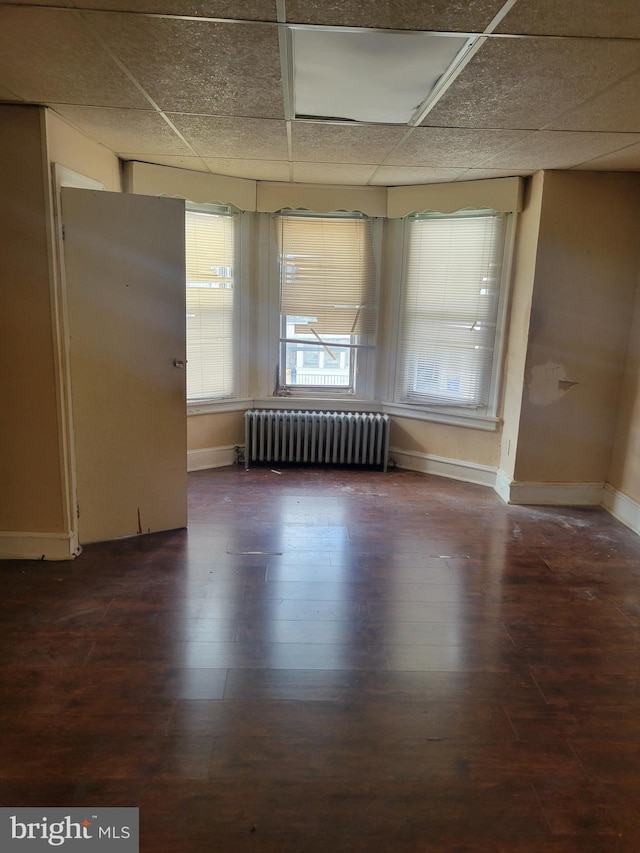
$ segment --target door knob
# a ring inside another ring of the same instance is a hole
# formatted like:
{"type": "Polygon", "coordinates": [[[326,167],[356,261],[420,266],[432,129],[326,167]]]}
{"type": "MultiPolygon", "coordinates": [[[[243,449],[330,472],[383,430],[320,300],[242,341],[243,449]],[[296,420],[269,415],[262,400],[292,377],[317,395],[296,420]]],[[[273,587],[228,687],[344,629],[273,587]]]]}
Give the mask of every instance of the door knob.
{"type": "Polygon", "coordinates": [[[173,358],[173,366],[179,369],[184,369],[186,364],[184,360],[175,358],[174,360],[173,358]]]}

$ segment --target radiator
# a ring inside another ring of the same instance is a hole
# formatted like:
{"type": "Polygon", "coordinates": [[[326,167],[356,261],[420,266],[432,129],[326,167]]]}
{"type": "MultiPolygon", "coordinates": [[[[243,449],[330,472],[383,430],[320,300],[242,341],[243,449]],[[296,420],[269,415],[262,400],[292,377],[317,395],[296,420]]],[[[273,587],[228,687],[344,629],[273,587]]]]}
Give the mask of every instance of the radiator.
{"type": "Polygon", "coordinates": [[[354,465],[377,466],[386,472],[389,440],[389,415],[363,412],[334,412],[271,410],[248,410],[245,414],[245,463],[247,470],[252,462],[354,465]]]}

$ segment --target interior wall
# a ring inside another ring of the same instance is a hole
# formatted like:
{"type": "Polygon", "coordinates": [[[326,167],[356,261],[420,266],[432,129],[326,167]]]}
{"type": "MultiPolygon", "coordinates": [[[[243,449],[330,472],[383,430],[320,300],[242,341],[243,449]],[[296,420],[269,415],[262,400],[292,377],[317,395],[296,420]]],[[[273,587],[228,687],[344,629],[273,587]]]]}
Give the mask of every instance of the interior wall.
{"type": "Polygon", "coordinates": [[[58,164],[101,183],[107,191],[118,192],[122,190],[120,159],[106,148],[96,143],[72,127],[54,113],[47,109],[46,114],[48,153],[50,162],[58,164]]]}
{"type": "Polygon", "coordinates": [[[637,289],[630,336],[630,342],[622,386],[621,399],[610,468],[607,481],[616,489],[640,503],[640,285],[637,289]]]}
{"type": "Polygon", "coordinates": [[[407,418],[391,416],[390,446],[399,451],[421,454],[486,466],[496,467],[499,459],[500,433],[407,418]]]}
{"type": "Polygon", "coordinates": [[[526,181],[523,211],[518,217],[511,287],[503,388],[502,409],[503,423],[499,467],[510,480],[514,477],[525,369],[537,255],[539,230],[544,184],[544,173],[540,172],[526,181]]]}
{"type": "Polygon", "coordinates": [[[52,267],[49,174],[45,140],[45,115],[41,108],[18,105],[0,105],[0,241],[2,246],[0,268],[3,282],[0,318],[0,339],[2,416],[0,420],[0,482],[3,488],[0,503],[0,531],[62,533],[65,527],[58,404],[56,395],[57,375],[51,307],[52,267]]]}
{"type": "MultiPolygon", "coordinates": [[[[187,445],[188,451],[218,447],[228,447],[244,444],[244,411],[232,411],[228,412],[212,413],[189,416],[187,420],[187,445]]],[[[251,407],[247,403],[247,408],[251,407]]]]}
{"type": "MultiPolygon", "coordinates": [[[[495,467],[498,461],[500,438],[498,433],[391,416],[390,445],[398,450],[495,467]]],[[[189,451],[204,449],[244,445],[244,415],[242,411],[190,415],[187,420],[187,442],[189,451]]],[[[367,408],[364,402],[362,409],[367,408]]]]}
{"type": "Polygon", "coordinates": [[[129,161],[124,166],[126,191],[130,193],[148,195],[161,195],[180,198],[199,204],[213,203],[232,204],[243,211],[256,211],[256,181],[220,175],[216,175],[160,165],[129,161]]]}
{"type": "Polygon", "coordinates": [[[536,262],[532,311],[514,477],[518,482],[572,483],[603,483],[607,477],[626,356],[638,269],[638,223],[640,176],[624,174],[577,172],[549,172],[545,174],[536,262]]]}

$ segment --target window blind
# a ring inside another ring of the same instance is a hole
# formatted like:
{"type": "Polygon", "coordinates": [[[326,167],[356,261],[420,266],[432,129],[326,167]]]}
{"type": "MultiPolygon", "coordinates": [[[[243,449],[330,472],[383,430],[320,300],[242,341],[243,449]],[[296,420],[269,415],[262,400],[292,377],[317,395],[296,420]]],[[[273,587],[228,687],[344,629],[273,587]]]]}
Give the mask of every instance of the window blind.
{"type": "Polygon", "coordinates": [[[235,216],[187,210],[185,217],[186,259],[187,361],[187,400],[213,399],[232,395],[234,390],[233,327],[235,250],[235,216]]]}
{"type": "Polygon", "coordinates": [[[281,291],[281,314],[297,318],[295,334],[340,335],[374,335],[376,325],[376,281],[372,239],[372,222],[366,219],[293,216],[277,217],[277,222],[281,291]]]}
{"type": "Polygon", "coordinates": [[[403,304],[400,332],[399,363],[395,393],[397,401],[433,406],[461,406],[479,409],[485,408],[489,402],[501,285],[506,219],[504,215],[491,213],[482,215],[432,216],[408,220],[403,273],[403,304]]]}

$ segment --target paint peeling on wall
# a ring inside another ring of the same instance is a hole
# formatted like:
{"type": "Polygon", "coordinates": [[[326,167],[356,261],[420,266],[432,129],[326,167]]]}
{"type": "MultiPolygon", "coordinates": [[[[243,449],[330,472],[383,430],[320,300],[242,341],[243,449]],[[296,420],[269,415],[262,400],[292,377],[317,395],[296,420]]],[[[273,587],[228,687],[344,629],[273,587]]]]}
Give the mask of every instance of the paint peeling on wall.
{"type": "Polygon", "coordinates": [[[529,402],[535,405],[551,405],[564,397],[578,383],[569,378],[563,365],[549,361],[544,364],[536,366],[531,369],[531,378],[527,386],[529,402]]]}

